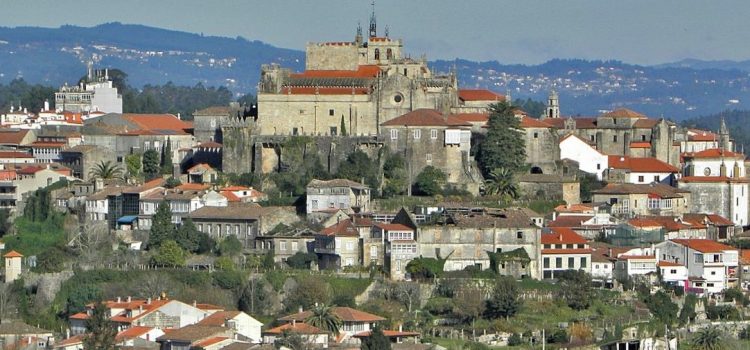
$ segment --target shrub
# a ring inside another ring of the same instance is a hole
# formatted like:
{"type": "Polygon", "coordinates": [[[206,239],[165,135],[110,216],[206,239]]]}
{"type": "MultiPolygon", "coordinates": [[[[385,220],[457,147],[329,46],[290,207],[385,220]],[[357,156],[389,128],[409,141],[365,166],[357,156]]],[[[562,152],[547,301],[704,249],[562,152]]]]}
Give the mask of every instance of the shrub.
{"type": "Polygon", "coordinates": [[[237,271],[229,271],[225,270],[223,271],[217,271],[212,274],[213,280],[215,285],[223,289],[232,290],[238,288],[243,285],[244,276],[241,272],[237,271]]]}
{"type": "Polygon", "coordinates": [[[523,342],[521,337],[518,333],[514,333],[509,337],[508,341],[508,345],[510,346],[514,346],[521,345],[523,342]]]}

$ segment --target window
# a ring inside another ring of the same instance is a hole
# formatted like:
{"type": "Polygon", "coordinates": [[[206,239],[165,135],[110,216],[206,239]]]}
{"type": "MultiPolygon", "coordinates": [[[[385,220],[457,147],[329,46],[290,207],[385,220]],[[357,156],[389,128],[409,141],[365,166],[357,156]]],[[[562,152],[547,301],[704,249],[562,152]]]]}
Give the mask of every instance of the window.
{"type": "Polygon", "coordinates": [[[545,257],[543,261],[543,266],[544,268],[548,268],[550,267],[550,263],[549,258],[545,257]]]}
{"type": "Polygon", "coordinates": [[[311,209],[316,210],[314,209],[318,209],[318,200],[312,200],[311,203],[311,209]]]}
{"type": "Polygon", "coordinates": [[[394,129],[392,129],[391,131],[390,129],[391,140],[397,140],[398,138],[398,130],[394,129]]]}
{"type": "Polygon", "coordinates": [[[348,251],[352,251],[354,250],[354,246],[352,242],[347,242],[346,247],[346,248],[348,251]]]}
{"type": "Polygon", "coordinates": [[[583,256],[580,260],[580,268],[586,268],[587,266],[587,259],[584,257],[583,256]]]}
{"type": "Polygon", "coordinates": [[[676,274],[677,272],[677,270],[675,269],[671,269],[670,272],[670,274],[676,274]]]}
{"type": "Polygon", "coordinates": [[[638,176],[638,182],[640,183],[644,182],[644,176],[638,176]]]}
{"type": "Polygon", "coordinates": [[[433,129],[431,131],[431,139],[437,139],[438,135],[438,131],[439,130],[433,129]]]}
{"type": "Polygon", "coordinates": [[[371,258],[377,258],[378,254],[378,251],[377,246],[371,246],[370,251],[371,258]]]}
{"type": "Polygon", "coordinates": [[[601,164],[597,163],[596,167],[598,171],[599,170],[601,169],[601,164]]]}
{"type": "Polygon", "coordinates": [[[556,257],[556,262],[555,267],[558,268],[562,268],[562,258],[558,257],[557,259],[556,257]]]}
{"type": "Polygon", "coordinates": [[[534,138],[538,138],[538,132],[534,132],[533,135],[534,138]]]}
{"type": "Polygon", "coordinates": [[[646,141],[646,135],[641,135],[641,141],[646,141]]]}
{"type": "Polygon", "coordinates": [[[295,126],[292,130],[292,132],[294,136],[298,135],[298,128],[296,127],[295,126]]]}
{"type": "Polygon", "coordinates": [[[523,232],[521,231],[517,231],[517,235],[516,233],[517,239],[523,239],[523,232]]]}
{"type": "Polygon", "coordinates": [[[392,50],[391,48],[387,48],[386,51],[386,58],[387,60],[391,60],[392,58],[392,50]]]}
{"type": "Polygon", "coordinates": [[[570,269],[574,268],[575,264],[575,258],[571,257],[569,257],[568,260],[568,268],[570,269]]]}
{"type": "Polygon", "coordinates": [[[412,131],[413,135],[413,138],[416,139],[420,139],[421,137],[421,131],[420,129],[416,129],[412,131]]]}
{"type": "Polygon", "coordinates": [[[599,265],[597,264],[595,264],[594,267],[595,269],[599,269],[599,265]]]}
{"type": "Polygon", "coordinates": [[[333,109],[329,109],[329,116],[334,116],[335,112],[335,110],[333,109]]]}
{"type": "Polygon", "coordinates": [[[613,141],[615,144],[618,140],[618,139],[617,135],[613,135],[613,141]]]}
{"type": "Polygon", "coordinates": [[[374,51],[374,59],[376,60],[380,60],[380,51],[377,47],[374,51]]]}
{"type": "Polygon", "coordinates": [[[291,243],[291,247],[292,251],[297,251],[298,249],[298,242],[296,241],[294,241],[291,243]]]}
{"type": "Polygon", "coordinates": [[[656,182],[660,182],[660,176],[656,175],[654,177],[654,181],[656,182]]]}
{"type": "Polygon", "coordinates": [[[337,127],[330,127],[330,135],[335,136],[337,135],[337,127]]]}
{"type": "Polygon", "coordinates": [[[427,155],[426,153],[426,161],[429,165],[432,161],[432,154],[428,153],[427,155]]]}
{"type": "Polygon", "coordinates": [[[279,250],[282,251],[286,251],[286,241],[281,241],[279,245],[279,250]]]}
{"type": "Polygon", "coordinates": [[[396,94],[393,99],[396,104],[400,104],[403,100],[403,96],[400,94],[396,94]]]}

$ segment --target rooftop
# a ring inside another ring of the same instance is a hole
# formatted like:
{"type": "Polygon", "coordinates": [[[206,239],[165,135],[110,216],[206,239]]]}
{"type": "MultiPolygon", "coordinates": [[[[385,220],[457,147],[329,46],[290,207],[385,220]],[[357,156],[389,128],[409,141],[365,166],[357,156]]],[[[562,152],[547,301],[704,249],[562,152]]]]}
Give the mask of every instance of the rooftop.
{"type": "MultiPolygon", "coordinates": [[[[336,315],[344,322],[375,322],[384,321],[385,318],[362,311],[347,307],[332,307],[332,312],[336,315]]],[[[289,322],[294,321],[299,322],[303,321],[313,314],[308,310],[285,316],[279,319],[279,321],[284,321],[289,322]]]]}
{"type": "Polygon", "coordinates": [[[469,127],[472,125],[452,115],[445,115],[439,111],[432,109],[418,109],[380,124],[383,126],[432,126],[453,127],[462,126],[469,127]]]}
{"type": "Polygon", "coordinates": [[[629,170],[633,172],[655,172],[678,173],[679,169],[669,164],[655,158],[650,157],[648,158],[638,158],[614,155],[610,155],[608,158],[608,167],[616,169],[629,170]]]}
{"type": "Polygon", "coordinates": [[[679,244],[703,253],[718,253],[726,251],[737,250],[737,249],[731,246],[713,241],[708,239],[672,239],[671,241],[675,243],[679,244]]]}

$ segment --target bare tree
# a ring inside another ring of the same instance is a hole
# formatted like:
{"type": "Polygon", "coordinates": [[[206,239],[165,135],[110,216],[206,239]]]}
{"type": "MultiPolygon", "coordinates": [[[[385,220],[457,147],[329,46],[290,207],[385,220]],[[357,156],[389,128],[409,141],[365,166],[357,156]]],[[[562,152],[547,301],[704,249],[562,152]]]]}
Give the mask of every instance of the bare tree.
{"type": "Polygon", "coordinates": [[[414,282],[396,282],[387,286],[387,298],[401,301],[407,308],[407,312],[412,312],[412,309],[415,304],[418,306],[420,302],[420,289],[418,284],[414,282]]]}

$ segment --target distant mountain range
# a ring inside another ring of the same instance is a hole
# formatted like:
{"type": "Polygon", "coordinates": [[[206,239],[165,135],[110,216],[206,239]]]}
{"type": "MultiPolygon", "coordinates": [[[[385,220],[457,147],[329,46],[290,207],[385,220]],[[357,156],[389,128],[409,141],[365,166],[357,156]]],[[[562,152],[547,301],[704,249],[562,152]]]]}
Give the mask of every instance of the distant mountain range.
{"type": "MultiPolygon", "coordinates": [[[[21,77],[29,82],[56,86],[74,83],[85,73],[86,62],[93,58],[97,68],[117,68],[127,72],[129,84],[136,87],[172,82],[177,85],[225,86],[238,95],[256,91],[261,64],[276,63],[298,71],[304,69],[304,51],[278,48],[262,42],[244,39],[207,36],[137,25],[109,23],[90,28],[67,26],[57,28],[20,27],[0,29],[0,84],[21,77]]],[[[429,63],[434,72],[446,72],[455,69],[461,85],[467,87],[487,88],[503,93],[510,92],[513,98],[544,100],[552,88],[560,92],[562,113],[566,115],[595,115],[604,110],[625,107],[656,117],[662,116],[677,120],[710,114],[729,109],[750,109],[750,62],[685,60],[656,66],[638,66],[615,61],[554,60],[538,65],[511,65],[498,62],[479,62],[458,59],[450,61],[440,60],[429,63]]],[[[406,41],[405,50],[410,51],[406,41]]]]}

